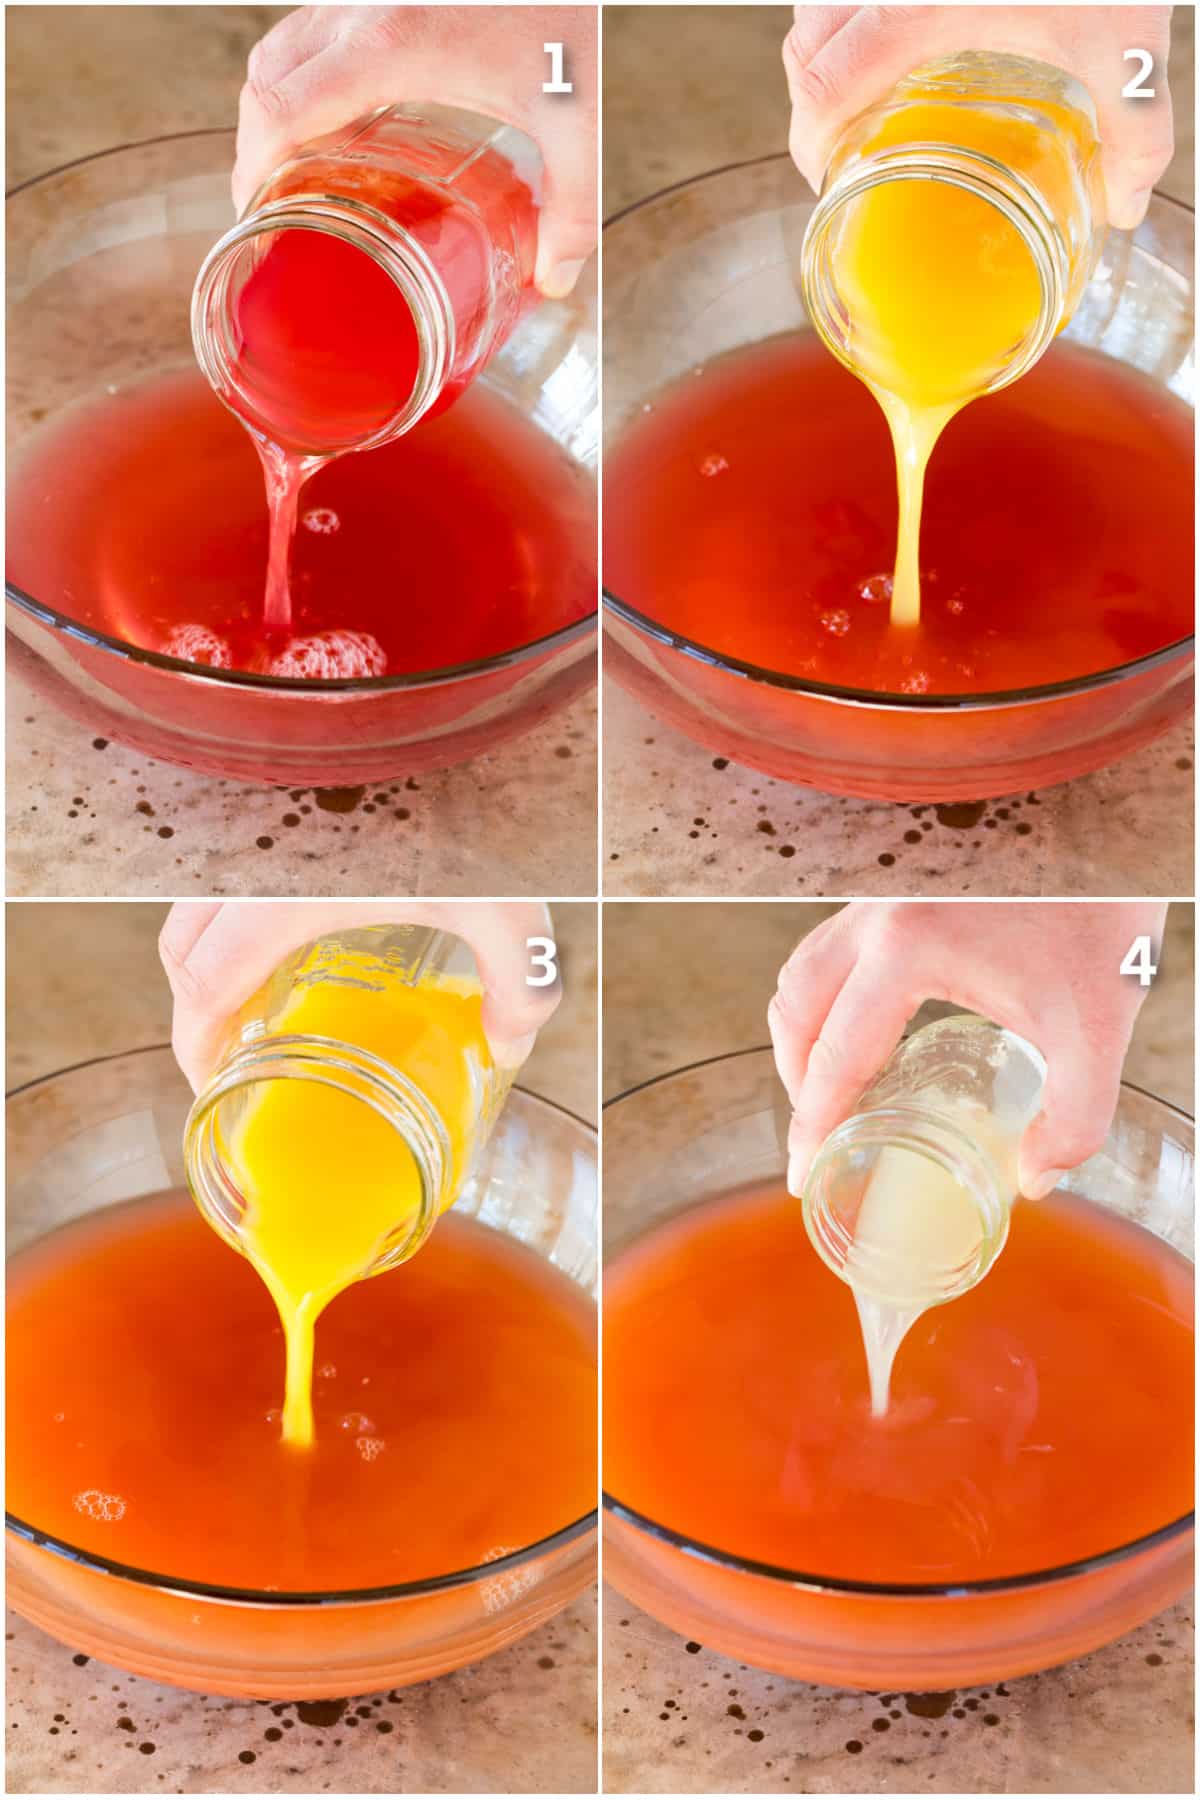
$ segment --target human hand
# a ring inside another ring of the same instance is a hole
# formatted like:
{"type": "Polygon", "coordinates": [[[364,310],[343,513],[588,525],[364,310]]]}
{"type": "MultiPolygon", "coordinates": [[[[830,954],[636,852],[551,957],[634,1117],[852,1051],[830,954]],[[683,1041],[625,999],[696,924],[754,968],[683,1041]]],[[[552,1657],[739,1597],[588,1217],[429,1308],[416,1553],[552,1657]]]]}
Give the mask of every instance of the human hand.
{"type": "Polygon", "coordinates": [[[159,939],[160,956],[174,997],[172,1044],[177,1060],[196,1092],[216,1065],[231,1018],[291,952],[327,933],[378,924],[414,924],[443,930],[464,939],[474,953],[484,991],[483,1026],[496,1063],[510,1070],[519,1066],[531,1052],[536,1033],[554,1012],[561,996],[560,982],[548,988],[526,985],[531,966],[527,938],[552,935],[549,909],[540,902],[243,902],[179,901],[172,908],[159,939]]]}
{"type": "Polygon", "coordinates": [[[798,3],[783,54],[792,106],[790,149],[797,166],[815,190],[819,189],[833,145],[842,128],[918,65],[966,50],[989,50],[1027,56],[1057,67],[1084,83],[1096,104],[1109,223],[1124,230],[1136,227],[1146,212],[1152,187],[1165,170],[1173,152],[1172,112],[1166,77],[1171,7],[1150,5],[1118,6],[811,6],[798,3]],[[1154,57],[1155,99],[1122,99],[1121,92],[1135,70],[1122,56],[1131,47],[1143,48],[1154,57]]]}
{"type": "Polygon", "coordinates": [[[789,1139],[788,1189],[798,1198],[815,1152],[887,1061],[911,1016],[926,999],[947,1000],[1017,1032],[1040,1050],[1048,1065],[1041,1110],[1024,1135],[1019,1154],[1019,1184],[1026,1197],[1041,1198],[1073,1167],[1101,1148],[1115,1109],[1123,1060],[1146,989],[1118,969],[1135,936],[1148,933],[1158,943],[1167,909],[1163,903],[950,903],[854,902],[806,936],[785,964],[767,1013],[777,1066],[793,1110],[789,1139]]]}
{"type": "Polygon", "coordinates": [[[241,95],[233,192],[239,215],[267,174],[299,147],[384,105],[424,100],[482,113],[521,129],[539,145],[545,168],[545,188],[539,221],[535,282],[542,295],[558,299],[569,293],[597,242],[597,26],[594,10],[585,7],[310,5],[287,15],[253,49],[241,95]],[[572,96],[542,94],[549,70],[544,43],[562,41],[566,74],[575,86],[572,96]]]}

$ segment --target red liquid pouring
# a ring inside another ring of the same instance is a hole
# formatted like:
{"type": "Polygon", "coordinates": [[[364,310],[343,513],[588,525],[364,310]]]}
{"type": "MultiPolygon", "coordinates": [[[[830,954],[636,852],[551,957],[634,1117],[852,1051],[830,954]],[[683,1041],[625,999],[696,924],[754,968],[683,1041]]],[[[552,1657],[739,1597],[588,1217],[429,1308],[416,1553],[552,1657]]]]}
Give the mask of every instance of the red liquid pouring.
{"type": "Polygon", "coordinates": [[[595,503],[592,485],[553,442],[500,397],[477,384],[449,412],[379,450],[338,458],[318,470],[301,495],[291,571],[291,632],[263,627],[263,590],[269,526],[253,441],[195,370],[157,380],[66,413],[32,443],[8,487],[8,570],[15,584],[78,622],[130,643],[216,666],[314,676],[394,674],[455,667],[528,644],[587,615],[595,606],[595,503]]]}
{"type": "MultiPolygon", "coordinates": [[[[273,177],[257,198],[252,219],[288,203],[307,220],[281,222],[226,253],[220,336],[228,359],[216,384],[221,397],[252,429],[262,460],[271,525],[264,619],[269,632],[288,632],[292,625],[289,568],[302,490],[323,459],[400,432],[448,406],[483,367],[535,296],[536,208],[532,191],[489,140],[473,141],[401,113],[389,112],[356,128],[327,155],[303,152],[273,177]]],[[[379,673],[347,666],[336,673],[379,673]]]]}
{"type": "Polygon", "coordinates": [[[973,403],[952,421],[929,463],[921,541],[922,618],[918,628],[892,629],[888,605],[897,520],[895,465],[884,419],[869,392],[815,341],[795,335],[734,352],[664,390],[606,458],[605,581],[611,591],[658,622],[732,658],[828,684],[891,693],[988,693],[1044,685],[1116,667],[1182,639],[1192,630],[1193,478],[1191,410],[1148,379],[1103,356],[1062,342],[1014,386],[973,403]]]}

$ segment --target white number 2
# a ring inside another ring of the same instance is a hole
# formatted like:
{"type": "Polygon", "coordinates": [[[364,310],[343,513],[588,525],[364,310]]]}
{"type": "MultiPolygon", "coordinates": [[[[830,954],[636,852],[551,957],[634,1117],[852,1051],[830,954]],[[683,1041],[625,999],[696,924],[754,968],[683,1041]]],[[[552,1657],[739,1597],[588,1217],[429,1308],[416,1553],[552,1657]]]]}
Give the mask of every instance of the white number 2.
{"type": "Polygon", "coordinates": [[[541,91],[545,94],[573,94],[573,83],[564,81],[564,47],[562,42],[547,42],[543,47],[545,53],[550,57],[551,67],[551,76],[549,81],[543,82],[541,91]]]}
{"type": "Polygon", "coordinates": [[[1120,965],[1120,974],[1136,976],[1141,986],[1148,988],[1158,971],[1158,965],[1152,961],[1153,949],[1151,938],[1147,935],[1140,935],[1135,938],[1120,965]]]}
{"type": "Polygon", "coordinates": [[[1123,52],[1123,61],[1137,61],[1139,66],[1137,73],[1131,77],[1121,91],[1121,98],[1154,98],[1156,92],[1155,88],[1141,85],[1153,71],[1153,55],[1144,49],[1132,48],[1123,52]]]}
{"type": "Polygon", "coordinates": [[[533,987],[547,987],[554,984],[558,977],[556,958],[557,952],[555,940],[542,936],[528,938],[526,946],[530,953],[535,970],[526,976],[526,984],[533,987]]]}

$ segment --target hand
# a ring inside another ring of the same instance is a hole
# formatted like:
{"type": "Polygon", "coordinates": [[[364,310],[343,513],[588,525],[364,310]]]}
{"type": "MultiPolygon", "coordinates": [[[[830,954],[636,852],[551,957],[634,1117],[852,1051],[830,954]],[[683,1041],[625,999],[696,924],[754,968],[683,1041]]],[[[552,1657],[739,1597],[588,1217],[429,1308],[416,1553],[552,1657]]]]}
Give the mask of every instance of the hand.
{"type": "Polygon", "coordinates": [[[814,930],[798,946],[782,970],[768,1013],[776,1064],[794,1112],[789,1135],[788,1189],[798,1198],[814,1154],[831,1130],[845,1118],[897,1045],[909,1018],[927,998],[949,1001],[1012,1030],[1037,1047],[1048,1064],[1041,1111],[1026,1131],[1019,1153],[1019,1184],[1026,1197],[1041,1198],[1056,1186],[1064,1173],[1101,1148],[1115,1109],[1123,1060],[1146,989],[1118,968],[1137,934],[1160,938],[1167,907],[1161,903],[929,903],[855,902],[814,930]]]}
{"type": "Polygon", "coordinates": [[[527,986],[525,978],[532,968],[526,938],[552,934],[548,907],[538,902],[243,902],[179,901],[172,908],[159,939],[160,956],[174,996],[172,1044],[177,1059],[195,1092],[199,1090],[216,1064],[231,1018],[291,952],[327,933],[375,924],[408,923],[441,929],[464,939],[475,955],[484,991],[483,1025],[495,1062],[508,1069],[519,1067],[532,1050],[536,1033],[555,1011],[562,991],[558,983],[548,989],[527,986]]]}
{"type": "Polygon", "coordinates": [[[299,147],[384,105],[423,100],[478,112],[520,128],[539,145],[545,167],[545,189],[539,223],[535,283],[543,295],[558,299],[568,294],[597,243],[597,25],[594,10],[582,7],[311,5],[289,14],[253,48],[241,97],[233,191],[239,214],[270,171],[299,147]],[[572,96],[542,94],[550,65],[542,45],[562,41],[567,78],[575,84],[572,96]]]}
{"type": "Polygon", "coordinates": [[[1097,109],[1109,223],[1131,230],[1144,218],[1152,187],[1167,167],[1173,152],[1171,101],[1166,83],[1171,8],[1166,6],[899,6],[830,7],[799,4],[783,52],[792,106],[790,149],[794,160],[814,189],[819,189],[834,142],[845,125],[890,90],[900,78],[925,62],[967,50],[992,50],[1035,58],[1077,77],[1089,91],[1097,109]],[[1121,93],[1137,66],[1123,61],[1123,51],[1136,46],[1154,55],[1155,99],[1121,99],[1121,93]]]}

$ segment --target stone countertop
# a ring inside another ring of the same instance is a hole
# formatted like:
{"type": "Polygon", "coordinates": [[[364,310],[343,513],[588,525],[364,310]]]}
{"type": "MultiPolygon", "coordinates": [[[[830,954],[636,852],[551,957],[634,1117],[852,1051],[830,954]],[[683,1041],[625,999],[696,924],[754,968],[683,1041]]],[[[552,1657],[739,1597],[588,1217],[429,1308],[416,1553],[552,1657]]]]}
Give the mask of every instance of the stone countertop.
{"type": "Polygon", "coordinates": [[[456,767],[359,787],[302,790],[254,786],[192,773],[91,733],[8,677],[6,750],[8,793],[7,855],[9,896],[325,896],[585,895],[596,890],[596,698],[589,694],[518,741],[456,767]]]}
{"type": "MultiPolygon", "coordinates": [[[[1184,1602],[1086,1658],[1042,1674],[952,1695],[862,1694],[787,1680],[693,1646],[606,1587],[603,1602],[604,1779],[606,1792],[745,1793],[1177,1793],[1192,1792],[1193,1614],[1184,1602]]],[[[766,902],[753,906],[717,903],[606,906],[604,948],[604,1098],[684,1064],[766,1043],[765,1009],[780,965],[802,934],[836,909],[827,904],[766,902]],[[687,982],[671,980],[672,967],[687,968],[687,982]]],[[[1193,907],[1173,906],[1158,975],[1140,1015],[1124,1069],[1129,1079],[1190,1111],[1193,1103],[1193,907]]]]}
{"type": "MultiPolygon", "coordinates": [[[[90,734],[10,677],[7,703],[8,893],[14,895],[146,895],[593,894],[596,886],[596,712],[594,696],[583,698],[527,736],[469,763],[396,783],[376,787],[296,794],[198,775],[112,744],[99,757],[90,734]]],[[[287,6],[17,6],[6,17],[8,181],[11,186],[91,152],[168,133],[233,125],[249,50],[287,6]]]]}
{"type": "MultiPolygon", "coordinates": [[[[271,1705],[188,1693],[135,1677],[77,1654],[11,1613],[7,1630],[7,1791],[14,1793],[594,1793],[596,1782],[596,1596],[590,1591],[557,1617],[510,1648],[480,1663],[418,1686],[333,1702],[271,1705]]],[[[165,1041],[170,1033],[170,996],[157,962],[156,941],[166,909],[158,905],[113,902],[100,907],[79,904],[8,905],[8,1016],[20,1026],[9,1034],[7,1084],[11,1087],[80,1060],[165,1041]]],[[[566,996],[522,1073],[522,1083],[592,1121],[596,1115],[596,907],[563,903],[553,910],[566,996]]]]}
{"type": "MultiPolygon", "coordinates": [[[[722,894],[1064,896],[1192,893],[1193,885],[1193,755],[1191,721],[1105,771],[1039,792],[1031,806],[1023,793],[964,808],[925,808],[917,819],[908,807],[844,798],[775,781],[694,743],[650,713],[609,678],[604,696],[604,884],[607,895],[722,894]]],[[[789,110],[779,52],[792,12],[779,6],[624,7],[609,9],[605,21],[605,216],[690,175],[786,149],[789,110]]],[[[1191,205],[1194,197],[1194,9],[1175,8],[1170,76],[1176,116],[1176,156],[1160,187],[1191,205]]]]}

